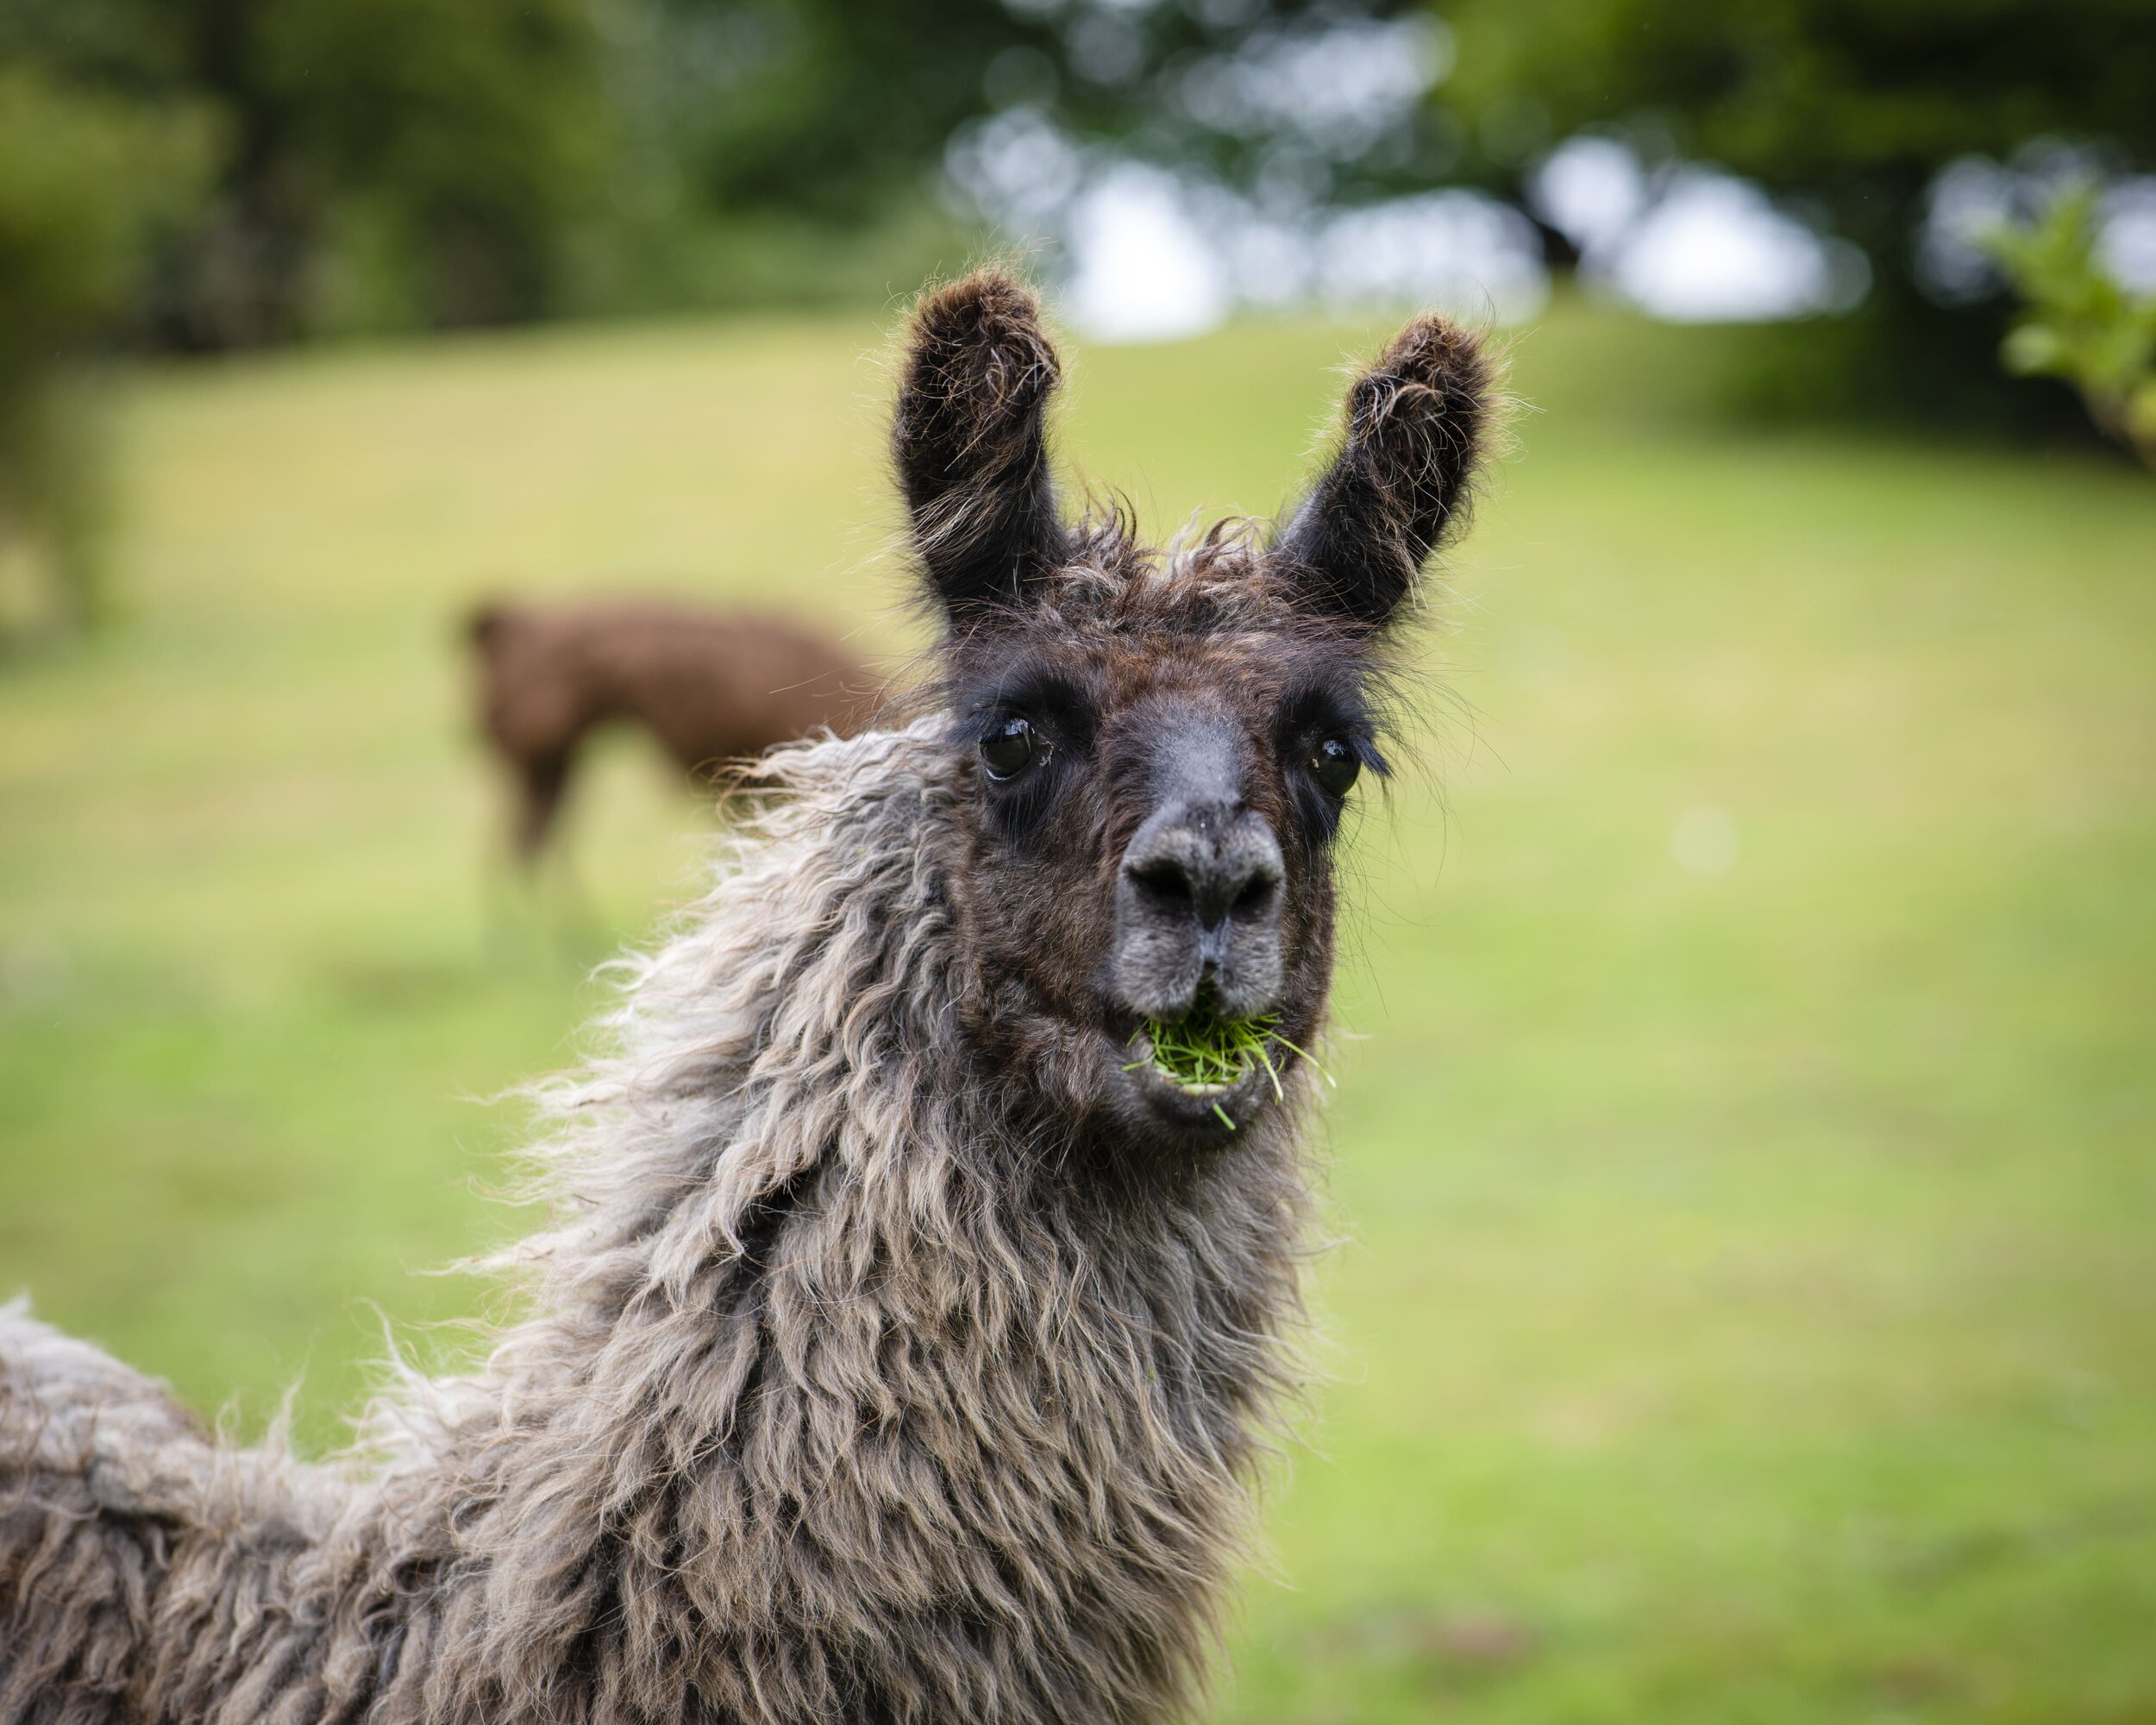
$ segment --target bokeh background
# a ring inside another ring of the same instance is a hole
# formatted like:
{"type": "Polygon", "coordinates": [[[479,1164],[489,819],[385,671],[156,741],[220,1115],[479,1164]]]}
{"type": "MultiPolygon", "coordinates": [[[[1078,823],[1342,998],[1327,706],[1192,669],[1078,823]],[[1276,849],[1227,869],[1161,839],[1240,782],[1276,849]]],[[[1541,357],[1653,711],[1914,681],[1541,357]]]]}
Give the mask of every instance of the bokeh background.
{"type": "Polygon", "coordinates": [[[993,251],[1027,257],[1074,339],[1064,452],[1154,527],[1292,498],[1351,357],[1431,302],[1489,325],[1513,353],[1514,442],[1421,638],[1430,696],[1401,780],[1363,805],[1328,1140],[1338,1246],[1318,1272],[1330,1378],[1269,1509],[1271,1566],[1247,1582],[1215,1705],[1225,1721],[2139,1721],[2156,1717],[2156,13],[2146,1],[1466,0],[1426,7],[1187,0],[3,0],[0,63],[0,1295],[18,1291],[253,1433],[296,1383],[303,1441],[335,1444],[394,1331],[439,1355],[488,1292],[445,1266],[520,1226],[497,1196],[523,1121],[492,1096],[573,1058],[593,964],[694,893],[711,817],[642,739],[608,737],[574,797],[564,857],[534,883],[505,867],[500,790],[474,738],[457,619],[480,594],[653,593],[790,607],[893,665],[916,647],[881,460],[888,336],[918,284],[993,251]]]}

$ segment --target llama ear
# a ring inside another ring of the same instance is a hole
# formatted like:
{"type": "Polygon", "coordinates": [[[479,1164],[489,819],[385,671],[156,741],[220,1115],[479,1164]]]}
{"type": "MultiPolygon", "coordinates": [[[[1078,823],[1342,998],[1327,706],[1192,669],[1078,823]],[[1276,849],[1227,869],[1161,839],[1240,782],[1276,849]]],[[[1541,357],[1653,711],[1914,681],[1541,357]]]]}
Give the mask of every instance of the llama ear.
{"type": "Polygon", "coordinates": [[[1029,583],[1059,561],[1065,544],[1045,446],[1044,411],[1061,378],[1057,355],[1039,325],[1037,298],[1023,284],[1000,271],[984,270],[925,294],[914,310],[893,430],[893,452],[912,520],[912,536],[935,593],[955,623],[980,609],[1017,603],[1029,583]]]}
{"type": "Polygon", "coordinates": [[[1344,405],[1344,436],[1337,457],[1282,530],[1273,556],[1275,572],[1310,608],[1373,628],[1384,626],[1407,597],[1429,555],[1464,520],[1464,508],[1491,410],[1499,367],[1472,336],[1433,315],[1411,323],[1349,389],[1344,405]]]}

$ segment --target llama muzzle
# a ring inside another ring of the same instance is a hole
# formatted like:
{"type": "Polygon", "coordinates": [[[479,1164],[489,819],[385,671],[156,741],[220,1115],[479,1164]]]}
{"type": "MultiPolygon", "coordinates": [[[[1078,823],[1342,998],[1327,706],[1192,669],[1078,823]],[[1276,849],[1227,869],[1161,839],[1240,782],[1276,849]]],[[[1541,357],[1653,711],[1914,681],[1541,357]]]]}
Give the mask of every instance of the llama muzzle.
{"type": "Polygon", "coordinates": [[[1283,981],[1281,918],[1285,867],[1280,844],[1267,819],[1247,804],[1241,750],[1229,726],[1202,718],[1175,728],[1164,737],[1156,755],[1155,804],[1127,847],[1119,871],[1112,979],[1120,1006],[1144,1019],[1178,1021],[1203,1007],[1225,1020],[1252,1019],[1276,1008],[1283,981]]]}

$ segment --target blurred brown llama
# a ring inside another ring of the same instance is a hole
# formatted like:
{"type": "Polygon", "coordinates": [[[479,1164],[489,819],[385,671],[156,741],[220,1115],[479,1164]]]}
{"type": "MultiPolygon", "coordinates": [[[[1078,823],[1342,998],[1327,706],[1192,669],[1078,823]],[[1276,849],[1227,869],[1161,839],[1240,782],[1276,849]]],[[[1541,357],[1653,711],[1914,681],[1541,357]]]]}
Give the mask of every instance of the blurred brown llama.
{"type": "Polygon", "coordinates": [[[517,857],[530,866],[542,850],[564,800],[580,748],[593,730],[624,721],[646,730],[687,774],[706,775],[824,728],[844,737],[862,728],[874,710],[877,683],[858,658],[823,632],[793,619],[745,611],[712,611],[659,600],[619,599],[543,604],[489,603],[475,609],[467,626],[476,663],[479,717],[487,743],[507,770],[516,802],[511,836],[517,857]]]}
{"type": "Polygon", "coordinates": [[[1253,1480],[1289,1388],[1309,1182],[1300,1143],[1333,966],[1336,830],[1358,773],[1383,771],[1376,738],[1388,638],[1469,488],[1491,379],[1473,341],[1433,317],[1413,323],[1350,388],[1338,454],[1281,527],[1226,526],[1157,552],[1112,517],[1069,524],[1059,515],[1044,430],[1059,364],[1022,285],[987,272],[928,294],[913,312],[893,443],[923,576],[945,623],[941,680],[906,727],[781,750],[768,766],[779,791],[730,839],[718,881],[680,936],[636,966],[605,1057],[551,1093],[553,1226],[505,1257],[530,1283],[529,1309],[468,1376],[407,1379],[379,1396],[351,1454],[322,1465],[216,1443],[154,1383],[12,1307],[0,1312],[0,1722],[114,1725],[120,1722],[726,1722],[726,1725],[1126,1725],[1178,1716],[1195,1699],[1223,1583],[1246,1534],[1253,1480]],[[1169,1051],[1225,1025],[1264,1056],[1193,1076],[1169,1051]]]}

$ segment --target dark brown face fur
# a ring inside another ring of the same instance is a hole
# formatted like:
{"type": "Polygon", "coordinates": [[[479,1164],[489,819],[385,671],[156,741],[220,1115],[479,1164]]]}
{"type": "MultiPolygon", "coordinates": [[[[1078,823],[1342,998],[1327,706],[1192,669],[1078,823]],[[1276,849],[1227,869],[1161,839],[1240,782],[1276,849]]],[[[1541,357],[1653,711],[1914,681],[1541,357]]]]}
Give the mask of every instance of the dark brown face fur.
{"type": "Polygon", "coordinates": [[[1067,527],[1058,516],[1045,443],[1045,411],[1060,370],[1026,289],[991,271],[930,294],[916,312],[893,442],[918,553],[946,622],[944,693],[974,799],[953,891],[981,971],[974,1030],[987,1062],[1022,1073],[1057,1106],[1125,1145],[1164,1150],[1223,1143],[1271,1101],[1271,1080],[1256,1072],[1224,1095],[1194,1099],[1132,1060],[1131,1040],[1146,1019],[1277,1015],[1280,1035],[1307,1048],[1322,1018],[1332,972],[1335,902],[1332,845],[1355,779],[1383,771],[1376,698],[1389,628],[1427,557],[1457,521],[1486,414],[1491,367],[1470,338],[1432,317],[1413,323],[1349,392],[1343,447],[1301,506],[1277,530],[1223,528],[1175,554],[1141,548],[1119,520],[1067,527]]]}

